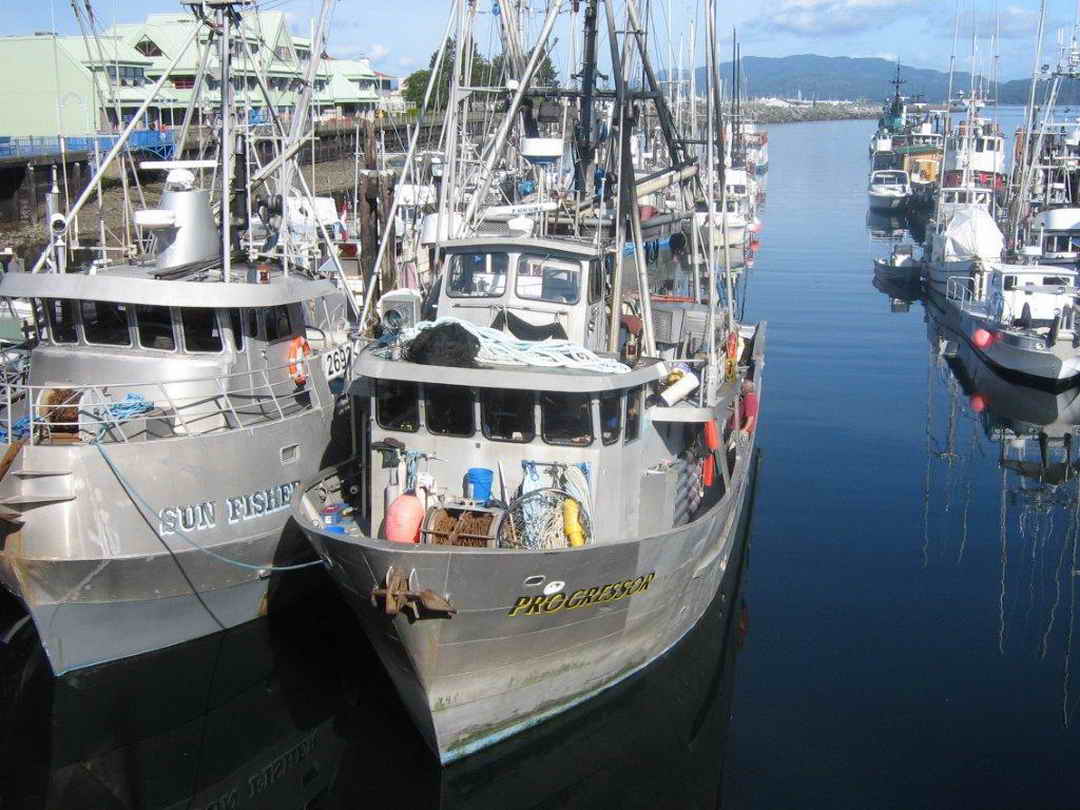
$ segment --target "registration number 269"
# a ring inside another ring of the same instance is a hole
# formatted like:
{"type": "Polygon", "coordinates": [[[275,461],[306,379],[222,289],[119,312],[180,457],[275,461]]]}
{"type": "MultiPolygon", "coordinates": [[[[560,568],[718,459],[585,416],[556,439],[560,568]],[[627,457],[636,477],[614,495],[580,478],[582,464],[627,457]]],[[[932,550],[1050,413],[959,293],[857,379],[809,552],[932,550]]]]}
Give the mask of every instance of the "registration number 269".
{"type": "Polygon", "coordinates": [[[322,358],[326,380],[330,380],[344,375],[349,365],[351,358],[351,346],[345,345],[325,353],[322,358]]]}

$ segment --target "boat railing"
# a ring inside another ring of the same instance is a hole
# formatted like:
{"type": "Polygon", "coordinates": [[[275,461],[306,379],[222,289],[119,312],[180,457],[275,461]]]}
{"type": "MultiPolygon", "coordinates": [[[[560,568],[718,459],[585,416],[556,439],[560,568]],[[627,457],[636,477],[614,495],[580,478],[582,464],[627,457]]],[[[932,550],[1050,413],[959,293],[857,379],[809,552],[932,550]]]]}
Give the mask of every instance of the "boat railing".
{"type": "Polygon", "coordinates": [[[952,276],[947,279],[947,283],[946,296],[947,300],[956,304],[962,308],[970,305],[974,300],[974,280],[969,277],[961,276],[952,276]]]}
{"type": "MultiPolygon", "coordinates": [[[[110,443],[198,437],[239,429],[248,429],[280,421],[322,406],[318,390],[312,383],[310,372],[297,383],[296,366],[266,366],[213,377],[144,383],[117,383],[86,385],[32,385],[12,376],[0,383],[4,389],[0,399],[0,444],[21,440],[31,444],[74,444],[97,441],[110,443]]],[[[307,357],[307,364],[319,362],[317,354],[307,357]]]]}

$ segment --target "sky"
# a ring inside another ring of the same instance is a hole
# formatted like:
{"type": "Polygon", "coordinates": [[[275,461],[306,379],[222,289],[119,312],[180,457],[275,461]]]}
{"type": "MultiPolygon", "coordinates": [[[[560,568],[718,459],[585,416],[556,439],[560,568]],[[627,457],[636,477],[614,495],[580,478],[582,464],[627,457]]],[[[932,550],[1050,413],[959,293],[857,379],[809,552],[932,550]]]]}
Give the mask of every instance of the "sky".
{"type": "MultiPolygon", "coordinates": [[[[966,71],[971,63],[972,20],[976,31],[976,69],[989,73],[994,49],[989,38],[998,30],[999,76],[1003,81],[1031,76],[1039,1],[1011,2],[1004,0],[840,0],[717,0],[721,60],[729,57],[731,27],[737,28],[744,56],[781,56],[810,53],[828,56],[881,57],[917,67],[947,70],[952,52],[954,12],[959,5],[961,20],[957,65],[966,71]]],[[[335,0],[327,52],[340,58],[367,56],[378,70],[401,77],[426,66],[446,27],[451,0],[335,0]]],[[[689,67],[689,21],[697,20],[697,65],[703,64],[703,0],[637,0],[639,7],[651,6],[655,66],[663,71],[671,60],[667,46],[669,25],[676,62],[689,67]]],[[[53,30],[73,34],[78,32],[69,4],[63,0],[0,0],[0,34],[9,35],[53,30]]],[[[146,13],[178,10],[178,0],[89,0],[102,23],[139,21],[146,13]]],[[[1047,0],[1047,20],[1042,63],[1053,62],[1059,29],[1072,27],[1080,0],[1047,0]]],[[[262,0],[261,6],[287,12],[294,31],[306,34],[319,6],[314,0],[262,0]]],[[[477,0],[479,11],[473,31],[482,52],[497,49],[495,0],[477,0]]],[[[560,77],[567,76],[570,36],[566,11],[554,31],[558,40],[553,53],[560,77]]],[[[527,8],[527,31],[538,34],[549,0],[520,0],[527,8]]]]}

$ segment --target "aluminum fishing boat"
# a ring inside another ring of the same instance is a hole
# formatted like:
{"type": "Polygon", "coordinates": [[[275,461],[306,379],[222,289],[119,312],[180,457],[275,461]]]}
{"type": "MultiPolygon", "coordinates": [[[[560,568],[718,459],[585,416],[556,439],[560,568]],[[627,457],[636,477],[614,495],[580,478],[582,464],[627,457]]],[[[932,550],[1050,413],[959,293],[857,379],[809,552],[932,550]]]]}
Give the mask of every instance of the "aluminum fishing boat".
{"type": "MultiPolygon", "coordinates": [[[[140,168],[167,174],[158,207],[135,212],[135,224],[148,238],[136,259],[117,264],[97,262],[81,269],[68,261],[67,245],[75,216],[96,185],[96,176],[67,215],[52,215],[49,246],[32,271],[0,276],[0,297],[32,302],[35,328],[22,358],[5,366],[0,405],[0,582],[27,607],[56,674],[157,649],[238,625],[265,613],[280,594],[283,576],[297,577],[291,566],[317,563],[302,536],[289,522],[289,499],[302,482],[335,458],[332,427],[350,356],[348,299],[332,281],[256,251],[242,251],[233,216],[254,184],[233,185],[232,153],[226,149],[220,160],[145,162],[140,168]],[[198,174],[214,168],[219,216],[198,174]]],[[[235,9],[219,3],[212,16],[192,26],[191,42],[201,30],[207,48],[219,47],[227,89],[235,9]]],[[[221,141],[237,144],[231,92],[223,92],[221,141]]],[[[270,229],[283,228],[280,210],[266,220],[270,229]]]]}
{"type": "Polygon", "coordinates": [[[744,507],[762,378],[765,326],[734,326],[712,339],[728,362],[710,362],[707,305],[655,301],[656,351],[626,365],[584,351],[606,343],[603,314],[604,264],[593,246],[566,240],[448,242],[447,272],[438,302],[439,320],[404,332],[397,347],[360,351],[352,389],[358,456],[307,483],[293,513],[359,616],[418,727],[443,762],[449,762],[550,717],[648,665],[692,628],[712,600],[730,560],[735,526],[744,507]],[[424,334],[456,325],[465,328],[462,344],[478,334],[482,352],[474,368],[411,361],[424,334]],[[501,323],[516,331],[559,329],[578,345],[568,366],[504,365],[504,354],[536,354],[533,363],[545,363],[552,343],[519,341],[488,328],[501,323]],[[692,365],[673,383],[676,361],[692,365]],[[473,478],[499,482],[479,492],[473,478]]]}
{"type": "MultiPolygon", "coordinates": [[[[741,324],[735,317],[734,273],[714,227],[686,242],[687,294],[664,294],[648,263],[643,208],[632,162],[631,134],[641,122],[616,59],[612,134],[597,157],[588,125],[575,126],[577,206],[592,204],[594,178],[619,178],[620,195],[610,208],[609,226],[586,232],[543,211],[515,218],[509,233],[487,234],[479,204],[466,209],[458,230],[438,242],[442,273],[431,291],[389,290],[378,303],[381,336],[357,353],[352,387],[354,457],[306,482],[292,512],[356,612],[421,734],[444,763],[458,759],[578,704],[653,662],[694,627],[714,599],[735,552],[735,537],[750,485],[765,348],[766,325],[741,324]]],[[[535,58],[526,66],[476,186],[486,186],[535,69],[535,58]]],[[[728,191],[719,140],[715,116],[708,117],[706,177],[716,178],[722,212],[728,191]]],[[[599,2],[582,4],[587,46],[583,87],[592,87],[599,2]]],[[[583,121],[591,119],[589,93],[570,90],[563,99],[583,121]]],[[[539,41],[521,52],[542,53],[561,6],[554,0],[539,41]]],[[[618,41],[613,9],[604,3],[611,46],[618,41]]],[[[661,121],[671,119],[661,92],[651,96],[661,121]]],[[[684,153],[672,137],[667,175],[684,153]]],[[[448,175],[459,175],[461,156],[452,152],[448,175]]],[[[654,78],[640,41],[643,71],[651,84],[654,78]]],[[[715,111],[719,87],[710,81],[709,106],[715,111]]],[[[444,209],[458,191],[443,185],[444,209]]],[[[630,23],[637,25],[636,4],[629,2],[630,23]]],[[[676,197],[696,198],[685,184],[676,197]]],[[[708,59],[715,68],[715,36],[708,59]]],[[[510,31],[508,50],[519,47],[510,31]]]]}

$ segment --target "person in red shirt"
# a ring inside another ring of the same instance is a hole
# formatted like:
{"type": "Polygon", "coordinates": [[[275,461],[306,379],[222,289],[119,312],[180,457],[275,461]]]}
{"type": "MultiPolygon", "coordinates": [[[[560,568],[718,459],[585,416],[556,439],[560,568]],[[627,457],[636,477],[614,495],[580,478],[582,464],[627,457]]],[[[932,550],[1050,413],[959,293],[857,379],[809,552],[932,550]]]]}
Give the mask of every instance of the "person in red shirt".
{"type": "Polygon", "coordinates": [[[740,405],[740,413],[741,419],[740,430],[748,435],[756,429],[759,406],[758,396],[756,392],[755,384],[751,381],[744,381],[742,385],[742,399],[740,405]]]}

